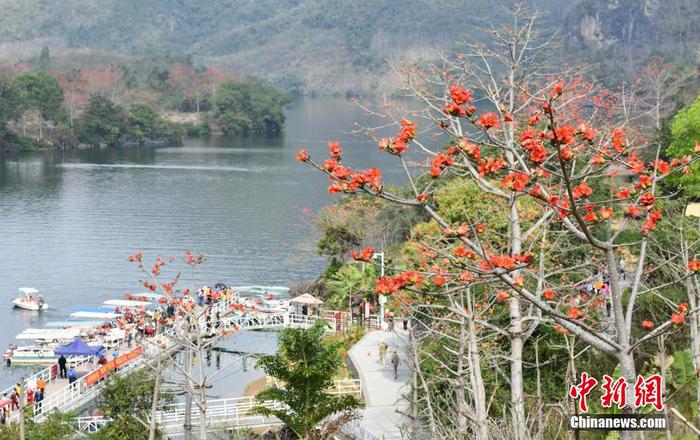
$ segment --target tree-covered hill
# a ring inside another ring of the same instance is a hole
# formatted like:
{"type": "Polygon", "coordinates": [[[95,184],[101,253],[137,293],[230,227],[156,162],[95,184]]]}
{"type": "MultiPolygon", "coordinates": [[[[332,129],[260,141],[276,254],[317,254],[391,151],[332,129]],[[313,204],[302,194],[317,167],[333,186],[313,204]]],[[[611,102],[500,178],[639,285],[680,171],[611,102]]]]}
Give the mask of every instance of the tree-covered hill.
{"type": "MultiPolygon", "coordinates": [[[[68,0],[57,2],[46,0],[0,0],[0,59],[17,61],[38,55],[43,46],[49,46],[54,57],[64,51],[86,55],[74,49],[87,48],[120,53],[139,54],[153,51],[181,55],[193,55],[195,59],[261,77],[288,89],[341,93],[370,90],[369,80],[358,74],[380,69],[386,59],[435,57],[435,48],[449,48],[455,40],[469,38],[480,20],[498,19],[502,14],[502,8],[514,2],[510,0],[272,0],[68,0]]],[[[532,6],[546,10],[554,17],[561,17],[573,0],[532,0],[532,6]]]]}
{"type": "MultiPolygon", "coordinates": [[[[50,47],[53,61],[82,67],[94,56],[103,59],[113,56],[116,63],[142,58],[144,54],[173,57],[191,57],[195,62],[222,67],[257,76],[289,91],[332,93],[371,93],[388,60],[405,59],[431,59],[440,55],[439,49],[452,49],[456,41],[471,40],[481,34],[476,27],[505,18],[504,9],[517,0],[118,0],[21,0],[0,0],[0,61],[18,62],[37,57],[44,46],[50,47]]],[[[690,0],[524,0],[528,6],[548,14],[546,30],[559,32],[566,44],[568,60],[588,61],[600,67],[603,75],[628,74],[653,53],[696,61],[700,35],[695,24],[700,16],[700,2],[690,0]]]]}

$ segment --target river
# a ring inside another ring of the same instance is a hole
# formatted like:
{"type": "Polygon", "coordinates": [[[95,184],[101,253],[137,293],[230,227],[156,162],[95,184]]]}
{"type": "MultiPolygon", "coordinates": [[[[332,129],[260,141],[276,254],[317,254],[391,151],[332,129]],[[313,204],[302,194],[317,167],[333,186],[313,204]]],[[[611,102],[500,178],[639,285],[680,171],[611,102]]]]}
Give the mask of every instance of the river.
{"type": "MultiPolygon", "coordinates": [[[[326,261],[317,255],[305,209],[317,210],[337,198],[326,193],[327,179],[294,159],[296,149],[303,145],[317,158],[326,156],[328,140],[340,139],[346,162],[356,167],[385,166],[392,159],[368,139],[351,135],[354,122],[372,123],[364,112],[340,99],[299,99],[288,108],[285,134],[275,138],[229,138],[187,139],[182,146],[171,146],[41,152],[0,156],[0,244],[3,262],[0,266],[0,290],[5,305],[0,310],[3,331],[0,335],[0,347],[7,347],[24,328],[41,327],[43,322],[67,319],[73,306],[98,306],[104,301],[142,290],[139,271],[126,257],[139,249],[148,260],[158,255],[181,255],[186,249],[209,258],[194,274],[183,274],[183,283],[197,285],[223,282],[231,285],[254,284],[288,284],[318,276],[326,261]],[[39,288],[51,309],[40,314],[13,309],[10,302],[19,286],[39,288]]],[[[9,385],[21,372],[0,370],[0,385],[9,385]]],[[[386,179],[398,181],[398,174],[388,174],[386,179]]]]}

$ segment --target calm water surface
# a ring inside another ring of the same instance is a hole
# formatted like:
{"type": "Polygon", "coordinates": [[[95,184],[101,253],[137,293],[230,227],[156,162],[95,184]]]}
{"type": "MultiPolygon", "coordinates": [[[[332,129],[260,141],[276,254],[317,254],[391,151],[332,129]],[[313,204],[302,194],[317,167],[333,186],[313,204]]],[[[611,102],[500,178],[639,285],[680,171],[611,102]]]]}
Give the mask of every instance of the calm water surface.
{"type": "MultiPolygon", "coordinates": [[[[316,158],[327,155],[326,141],[339,138],[345,147],[345,161],[357,167],[384,166],[392,159],[378,150],[375,143],[350,134],[354,121],[370,122],[360,110],[338,99],[299,100],[288,109],[285,135],[278,138],[256,138],[234,139],[217,137],[187,140],[183,146],[72,151],[0,156],[0,245],[3,261],[0,265],[0,323],[0,347],[6,347],[23,328],[41,326],[43,322],[67,319],[73,306],[97,306],[103,301],[141,290],[137,268],[125,258],[138,249],[147,257],[181,254],[185,249],[208,255],[208,260],[194,275],[184,274],[184,283],[285,284],[316,277],[326,262],[315,254],[315,246],[299,208],[317,209],[335,200],[326,193],[327,179],[293,159],[297,148],[304,145],[316,158]],[[12,309],[10,300],[21,285],[39,288],[52,309],[40,315],[12,309]]],[[[18,372],[0,371],[0,385],[12,381],[18,372]]],[[[398,175],[389,175],[385,178],[397,181],[398,175]]]]}

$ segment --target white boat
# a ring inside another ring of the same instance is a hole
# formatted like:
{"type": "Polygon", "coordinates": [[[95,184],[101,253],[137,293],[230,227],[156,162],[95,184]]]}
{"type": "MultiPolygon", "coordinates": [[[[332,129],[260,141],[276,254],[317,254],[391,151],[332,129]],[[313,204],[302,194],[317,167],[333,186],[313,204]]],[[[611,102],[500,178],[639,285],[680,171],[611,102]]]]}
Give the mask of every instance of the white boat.
{"type": "Polygon", "coordinates": [[[26,287],[22,287],[18,289],[18,296],[12,300],[13,306],[26,310],[37,311],[48,310],[48,305],[44,301],[38,289],[26,287]]]}
{"type": "Polygon", "coordinates": [[[92,311],[83,310],[79,311],[71,312],[70,316],[73,318],[96,318],[109,320],[110,319],[114,319],[122,315],[116,313],[104,311],[92,311]]]}
{"type": "Polygon", "coordinates": [[[151,305],[153,303],[146,301],[129,300],[119,299],[108,300],[103,302],[104,306],[119,307],[146,307],[151,305]]]}
{"type": "Polygon", "coordinates": [[[55,345],[36,345],[32,346],[10,347],[6,352],[3,357],[5,361],[9,360],[12,365],[52,365],[56,363],[59,357],[55,355],[55,345]]]}
{"type": "Polygon", "coordinates": [[[60,329],[52,328],[48,329],[32,328],[26,329],[16,336],[16,339],[21,340],[31,340],[41,342],[48,342],[57,343],[63,341],[72,341],[76,336],[80,336],[84,330],[79,327],[72,327],[70,328],[60,329]]]}

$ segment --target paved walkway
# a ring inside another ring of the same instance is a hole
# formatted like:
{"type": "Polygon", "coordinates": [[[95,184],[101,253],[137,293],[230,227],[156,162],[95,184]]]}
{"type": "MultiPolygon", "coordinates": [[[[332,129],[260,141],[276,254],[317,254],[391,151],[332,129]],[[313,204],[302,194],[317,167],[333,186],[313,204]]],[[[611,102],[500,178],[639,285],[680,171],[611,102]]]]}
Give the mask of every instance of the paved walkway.
{"type": "Polygon", "coordinates": [[[359,428],[371,437],[382,438],[387,440],[401,439],[400,426],[409,422],[406,418],[396,410],[406,412],[409,404],[401,395],[409,391],[409,370],[406,365],[406,349],[408,342],[408,333],[402,330],[393,333],[386,331],[372,331],[367,334],[349,351],[349,355],[358,372],[362,385],[366,409],[361,412],[363,416],[359,423],[359,428]],[[400,361],[398,380],[394,379],[393,368],[390,361],[393,350],[398,350],[400,361]],[[378,346],[382,340],[389,346],[386,362],[386,366],[381,366],[378,346]]]}

